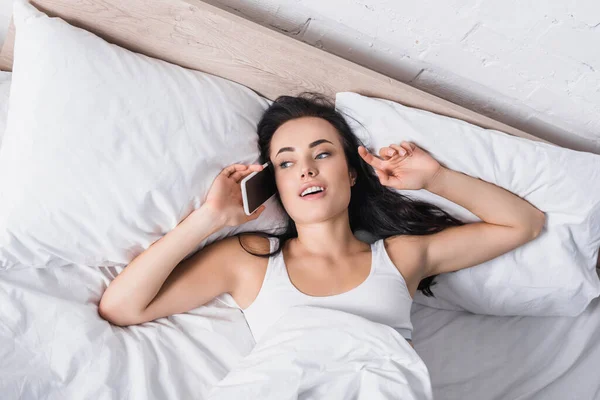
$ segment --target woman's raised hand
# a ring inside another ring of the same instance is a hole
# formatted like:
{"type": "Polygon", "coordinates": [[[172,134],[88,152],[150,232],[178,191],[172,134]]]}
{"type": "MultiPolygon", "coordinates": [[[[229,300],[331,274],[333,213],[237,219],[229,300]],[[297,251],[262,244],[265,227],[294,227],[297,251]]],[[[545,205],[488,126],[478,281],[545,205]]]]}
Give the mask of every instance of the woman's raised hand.
{"type": "Polygon", "coordinates": [[[201,207],[210,210],[216,217],[222,220],[224,226],[237,226],[250,221],[257,219],[266,207],[263,205],[257,209],[254,213],[249,216],[244,213],[242,198],[240,181],[253,172],[263,170],[262,165],[256,164],[251,165],[233,164],[222,170],[213,182],[210,188],[205,202],[201,207]]]}
{"type": "Polygon", "coordinates": [[[400,145],[392,144],[386,147],[380,149],[380,158],[373,156],[364,146],[359,146],[358,150],[359,154],[367,163],[373,167],[381,183],[385,186],[401,190],[412,190],[427,189],[437,176],[443,167],[428,153],[411,142],[403,141],[400,145]]]}

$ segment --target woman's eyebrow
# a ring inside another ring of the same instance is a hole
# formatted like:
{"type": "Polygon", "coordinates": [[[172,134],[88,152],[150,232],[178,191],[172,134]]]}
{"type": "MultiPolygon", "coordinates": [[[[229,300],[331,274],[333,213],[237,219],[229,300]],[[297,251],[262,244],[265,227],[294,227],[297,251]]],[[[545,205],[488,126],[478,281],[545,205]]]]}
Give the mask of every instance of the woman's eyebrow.
{"type": "MultiPolygon", "coordinates": [[[[325,143],[329,143],[333,145],[333,143],[328,140],[324,139],[319,139],[309,144],[308,148],[312,148],[319,145],[320,144],[325,143]]],[[[275,157],[281,153],[284,152],[291,152],[295,151],[295,148],[293,147],[282,147],[277,153],[275,157]]]]}

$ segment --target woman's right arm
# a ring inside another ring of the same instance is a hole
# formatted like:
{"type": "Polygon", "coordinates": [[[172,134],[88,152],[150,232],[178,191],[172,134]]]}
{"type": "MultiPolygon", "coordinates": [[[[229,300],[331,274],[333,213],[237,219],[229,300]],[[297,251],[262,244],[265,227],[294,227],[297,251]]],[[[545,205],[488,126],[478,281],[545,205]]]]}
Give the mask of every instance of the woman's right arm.
{"type": "Polygon", "coordinates": [[[234,270],[236,263],[230,261],[240,246],[236,237],[230,237],[207,246],[186,260],[181,261],[205,239],[225,226],[234,226],[257,218],[264,209],[264,206],[249,217],[245,215],[242,208],[239,181],[253,171],[258,170],[260,166],[233,165],[224,169],[214,181],[205,203],[164,236],[135,258],[110,284],[103,295],[99,305],[99,315],[116,325],[124,326],[142,323],[174,314],[186,312],[204,304],[221,294],[231,291],[235,284],[236,275],[234,270]]]}

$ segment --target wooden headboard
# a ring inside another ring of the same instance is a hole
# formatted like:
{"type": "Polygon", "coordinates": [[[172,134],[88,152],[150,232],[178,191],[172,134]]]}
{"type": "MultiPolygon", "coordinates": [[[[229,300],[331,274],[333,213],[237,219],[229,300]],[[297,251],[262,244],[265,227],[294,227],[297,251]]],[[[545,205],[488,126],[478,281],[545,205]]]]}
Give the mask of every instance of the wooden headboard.
{"type": "MultiPolygon", "coordinates": [[[[306,90],[316,91],[333,98],[337,92],[349,91],[368,96],[388,99],[413,107],[464,120],[480,126],[539,141],[548,142],[510,126],[430,94],[280,33],[198,0],[31,0],[32,4],[49,15],[59,17],[74,25],[94,33],[110,42],[131,50],[189,68],[209,73],[243,84],[263,96],[272,100],[281,95],[295,95],[306,90]]],[[[15,31],[11,24],[0,58],[0,70],[11,70],[15,31]]]]}

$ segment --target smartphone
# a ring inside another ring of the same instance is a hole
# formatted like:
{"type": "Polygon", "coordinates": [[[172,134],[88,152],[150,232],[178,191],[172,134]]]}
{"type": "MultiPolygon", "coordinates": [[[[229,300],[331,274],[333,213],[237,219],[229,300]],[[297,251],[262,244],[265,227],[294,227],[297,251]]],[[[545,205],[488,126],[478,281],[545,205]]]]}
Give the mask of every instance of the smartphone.
{"type": "Polygon", "coordinates": [[[253,172],[241,181],[241,187],[244,211],[245,211],[246,215],[250,215],[276,193],[276,186],[273,168],[271,163],[268,162],[263,165],[263,170],[253,172]]]}

